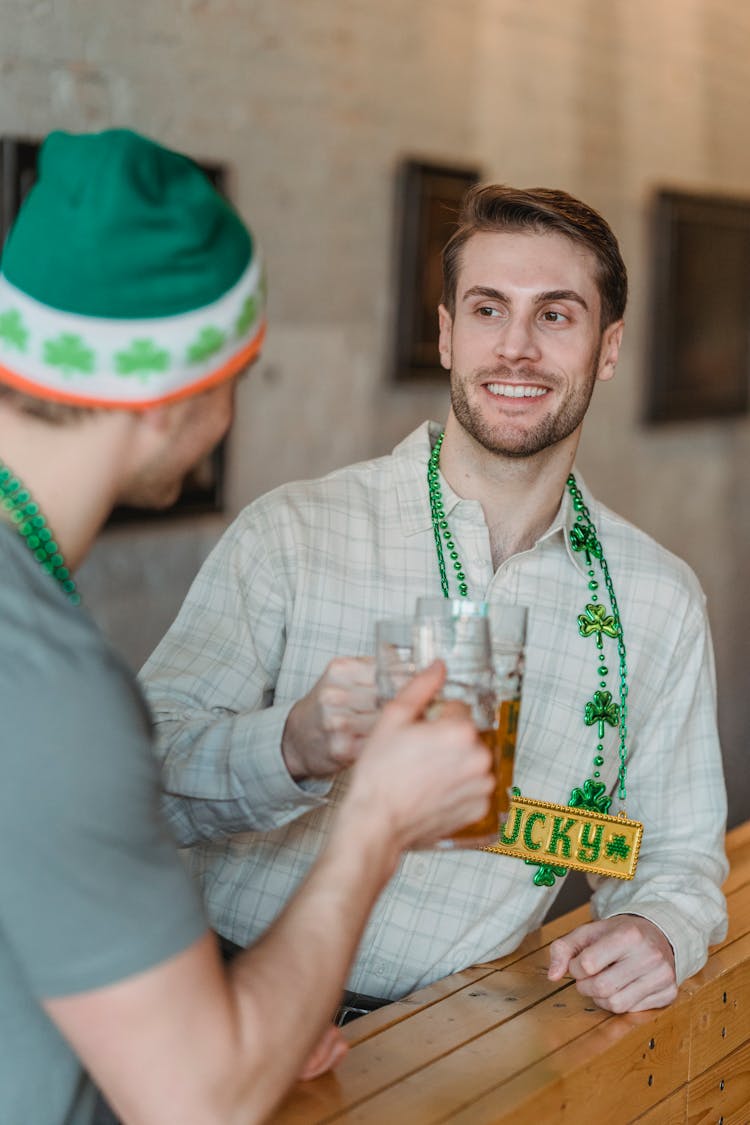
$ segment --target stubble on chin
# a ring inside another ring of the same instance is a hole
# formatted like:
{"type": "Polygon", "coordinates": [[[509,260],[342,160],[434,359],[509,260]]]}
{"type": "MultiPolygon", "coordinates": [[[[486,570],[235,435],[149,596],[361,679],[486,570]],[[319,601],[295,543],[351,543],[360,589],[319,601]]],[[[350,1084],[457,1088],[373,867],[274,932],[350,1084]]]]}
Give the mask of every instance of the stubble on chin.
{"type": "MultiPolygon", "coordinates": [[[[451,369],[450,395],[453,413],[464,431],[486,450],[494,454],[512,459],[532,457],[564,440],[579,427],[586,413],[593,391],[596,375],[592,374],[588,383],[564,402],[558,411],[544,415],[538,422],[530,424],[521,417],[515,421],[511,418],[495,422],[489,421],[478,402],[472,406],[467,388],[467,380],[455,374],[451,369]]],[[[519,371],[515,375],[537,380],[554,393],[556,380],[551,376],[519,371]]],[[[472,385],[476,387],[490,375],[500,378],[509,374],[507,369],[503,370],[479,371],[472,385]]]]}

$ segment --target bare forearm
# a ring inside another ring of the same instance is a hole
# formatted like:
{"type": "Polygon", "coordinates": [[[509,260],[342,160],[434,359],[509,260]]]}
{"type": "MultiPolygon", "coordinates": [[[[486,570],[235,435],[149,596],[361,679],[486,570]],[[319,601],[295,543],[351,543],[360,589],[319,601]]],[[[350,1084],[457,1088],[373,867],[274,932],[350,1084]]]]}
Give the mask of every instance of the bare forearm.
{"type": "Polygon", "coordinates": [[[262,1120],[296,1076],[332,1015],[344,985],[346,976],[373,902],[394,869],[398,853],[392,844],[384,844],[384,833],[370,811],[353,809],[346,812],[305,884],[262,940],[232,964],[231,986],[238,1013],[239,1036],[237,1078],[244,1072],[247,1081],[238,1082],[239,1121],[262,1120]],[[260,1054],[264,1060],[259,1072],[248,1062],[260,1054]]]}
{"type": "Polygon", "coordinates": [[[325,848],[301,889],[258,945],[239,957],[228,974],[221,964],[215,940],[207,933],[181,953],[145,972],[91,992],[50,1000],[44,1005],[128,1125],[159,1125],[166,1120],[178,1120],[184,1125],[242,1125],[265,1120],[298,1074],[332,1013],[371,907],[404,849],[427,846],[485,813],[492,784],[489,754],[466,719],[447,718],[427,724],[413,722],[445,679],[442,665],[423,672],[384,709],[377,730],[353,774],[325,848]]]}
{"type": "Polygon", "coordinates": [[[306,882],[261,942],[235,960],[229,973],[221,964],[215,940],[209,933],[180,954],[148,971],[95,991],[46,1001],[44,1006],[127,1125],[157,1125],[176,1119],[183,1125],[245,1125],[265,1121],[299,1072],[332,1015],[371,904],[394,868],[397,851],[371,809],[347,802],[329,842],[306,882]]]}

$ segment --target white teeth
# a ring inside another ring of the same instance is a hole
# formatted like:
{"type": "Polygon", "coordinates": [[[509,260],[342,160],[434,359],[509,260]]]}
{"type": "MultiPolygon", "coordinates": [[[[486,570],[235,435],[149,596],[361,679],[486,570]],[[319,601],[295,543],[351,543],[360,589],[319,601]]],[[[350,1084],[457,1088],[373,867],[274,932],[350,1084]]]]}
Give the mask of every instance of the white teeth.
{"type": "Polygon", "coordinates": [[[518,385],[502,384],[487,384],[488,391],[495,395],[514,398],[529,397],[539,397],[547,393],[547,388],[518,385]]]}

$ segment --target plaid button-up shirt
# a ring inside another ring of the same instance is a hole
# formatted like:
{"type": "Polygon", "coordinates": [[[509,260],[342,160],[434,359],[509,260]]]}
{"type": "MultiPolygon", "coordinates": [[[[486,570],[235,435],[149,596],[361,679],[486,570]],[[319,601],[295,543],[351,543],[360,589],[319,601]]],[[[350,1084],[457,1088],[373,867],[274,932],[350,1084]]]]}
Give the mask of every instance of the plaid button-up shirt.
{"type": "MultiPolygon", "coordinates": [[[[142,671],[157,725],[168,816],[181,844],[192,845],[189,860],[216,930],[239,944],[248,945],[267,928],[306,873],[326,834],[330,815],[346,781],[294,783],[284,765],[279,745],[287,714],[336,656],[372,654],[375,620],[412,612],[419,595],[441,594],[426,480],[426,463],[439,427],[425,423],[389,456],[336,471],[322,480],[284,485],[251,504],[234,522],[203,566],[175,622],[142,671]]],[[[583,488],[612,576],[628,648],[628,815],[646,826],[634,881],[592,878],[594,912],[601,917],[628,911],[649,918],[665,931],[675,950],[679,980],[698,971],[710,943],[722,939],[727,919],[720,885],[727,871],[723,847],[726,799],[716,725],[713,657],[702,591],[688,566],[592,498],[583,488]]],[[[460,499],[443,481],[445,508],[473,598],[516,602],[530,607],[525,676],[514,780],[526,797],[566,804],[572,789],[592,774],[598,731],[583,722],[584,707],[598,685],[595,644],[580,635],[576,620],[590,600],[586,560],[569,545],[575,515],[567,491],[553,524],[532,547],[493,569],[488,531],[479,502],[460,499]]],[[[475,851],[407,853],[373,911],[347,987],[391,999],[470,964],[503,955],[540,924],[559,889],[533,885],[533,869],[514,858],[475,851]]],[[[607,726],[601,780],[616,795],[619,732],[607,726]]],[[[617,698],[617,643],[607,638],[604,645],[613,695],[617,698]]]]}

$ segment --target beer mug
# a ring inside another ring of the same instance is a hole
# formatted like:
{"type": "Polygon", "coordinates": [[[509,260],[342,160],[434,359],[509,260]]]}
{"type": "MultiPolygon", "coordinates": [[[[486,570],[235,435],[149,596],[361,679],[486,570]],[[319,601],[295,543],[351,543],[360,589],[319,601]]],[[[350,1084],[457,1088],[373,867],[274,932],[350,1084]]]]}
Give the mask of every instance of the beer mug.
{"type": "Polygon", "coordinates": [[[379,706],[396,695],[414,675],[415,670],[412,641],[413,621],[412,617],[395,617],[378,620],[375,624],[375,669],[377,700],[379,706]]]}
{"type": "MultiPolygon", "coordinates": [[[[419,606],[413,629],[413,655],[416,668],[426,667],[438,658],[446,665],[446,679],[440,694],[427,710],[426,717],[437,717],[444,701],[459,701],[466,706],[482,739],[496,758],[495,735],[497,711],[489,623],[485,608],[479,603],[464,603],[462,613],[454,613],[449,602],[445,601],[429,613],[419,606]]],[[[489,810],[485,817],[459,830],[450,838],[439,842],[438,847],[476,847],[497,841],[499,822],[496,786],[491,798],[489,810]]]]}
{"type": "MultiPolygon", "coordinates": [[[[477,846],[496,842],[500,826],[507,816],[513,782],[513,773],[523,677],[528,611],[526,607],[500,602],[477,602],[461,598],[452,599],[428,597],[419,599],[417,603],[415,637],[423,622],[446,618],[463,622],[462,631],[475,630],[478,636],[484,631],[481,625],[466,625],[466,621],[485,621],[488,634],[489,691],[485,689],[486,678],[479,670],[482,660],[477,649],[475,656],[475,675],[483,686],[480,695],[484,703],[472,706],[472,713],[481,738],[493,753],[496,782],[496,788],[487,817],[455,834],[453,846],[477,846]]],[[[415,646],[415,661],[419,667],[426,658],[425,646],[415,646]]],[[[447,660],[449,684],[454,675],[447,660]]]]}

